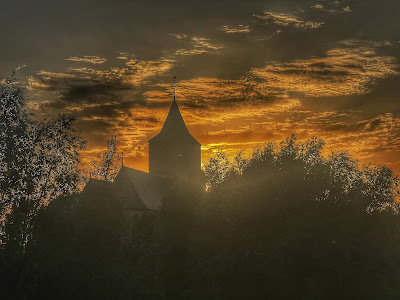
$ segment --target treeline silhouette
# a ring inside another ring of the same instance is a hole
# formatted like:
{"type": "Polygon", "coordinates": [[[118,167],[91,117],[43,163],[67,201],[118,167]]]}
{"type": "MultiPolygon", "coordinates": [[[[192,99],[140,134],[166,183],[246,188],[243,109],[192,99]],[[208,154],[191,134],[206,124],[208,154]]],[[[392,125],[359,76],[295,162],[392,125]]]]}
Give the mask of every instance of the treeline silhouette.
{"type": "MultiPolygon", "coordinates": [[[[234,158],[222,151],[215,153],[203,166],[207,181],[207,191],[196,183],[170,181],[171,188],[164,200],[164,207],[160,212],[144,213],[135,218],[127,217],[121,201],[109,201],[114,198],[101,180],[92,180],[82,193],[79,188],[85,181],[79,167],[79,151],[85,144],[72,130],[73,119],[63,116],[48,122],[37,122],[27,109],[23,88],[14,77],[2,82],[1,103],[0,175],[1,193],[0,297],[4,299],[398,299],[400,295],[400,257],[399,180],[388,167],[376,165],[361,166],[346,152],[333,152],[327,156],[322,155],[324,142],[314,137],[303,143],[297,141],[295,133],[280,143],[271,142],[255,148],[248,158],[240,151],[234,158]]],[[[100,179],[110,180],[117,162],[114,156],[116,141],[113,137],[108,144],[109,153],[99,156],[100,161],[94,165],[100,179]]]]}

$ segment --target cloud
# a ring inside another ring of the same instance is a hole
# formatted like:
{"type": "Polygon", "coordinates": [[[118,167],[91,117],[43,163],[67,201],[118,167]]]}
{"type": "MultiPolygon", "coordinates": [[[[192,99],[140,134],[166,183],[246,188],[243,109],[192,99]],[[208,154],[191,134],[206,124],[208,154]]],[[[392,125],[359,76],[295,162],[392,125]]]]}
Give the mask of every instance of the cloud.
{"type": "Polygon", "coordinates": [[[69,73],[55,72],[51,72],[42,70],[38,72],[37,71],[37,76],[45,80],[60,79],[75,78],[76,76],[76,74],[69,73]]]}
{"type": "Polygon", "coordinates": [[[182,39],[180,40],[185,39],[188,37],[186,34],[169,34],[169,35],[174,37],[178,39],[182,39]]]}
{"type": "MultiPolygon", "coordinates": [[[[199,77],[187,80],[179,81],[177,87],[177,98],[187,106],[193,109],[203,109],[210,106],[214,108],[238,105],[251,105],[259,103],[273,103],[288,97],[284,94],[256,81],[250,79],[249,77],[244,76],[236,80],[230,80],[207,77],[199,77]]],[[[151,90],[143,93],[148,101],[170,101],[172,88],[169,84],[156,84],[157,90],[151,90]]]]}
{"type": "Polygon", "coordinates": [[[394,118],[392,113],[385,113],[387,114],[380,115],[376,117],[371,119],[363,120],[353,123],[345,122],[338,122],[334,120],[328,124],[323,125],[324,130],[329,131],[334,131],[344,133],[355,133],[358,135],[362,134],[375,133],[373,134],[389,132],[393,129],[400,129],[400,124],[399,119],[394,118]]]}
{"type": "MultiPolygon", "coordinates": [[[[124,63],[124,67],[112,67],[101,70],[87,67],[69,68],[68,72],[59,73],[44,71],[39,71],[28,79],[29,88],[33,90],[56,90],[62,93],[72,88],[107,88],[114,90],[122,90],[129,89],[146,84],[152,79],[162,75],[169,71],[174,66],[174,60],[163,58],[153,60],[149,60],[127,59],[124,63]]],[[[103,89],[101,92],[105,92],[103,89]]]]}
{"type": "MultiPolygon", "coordinates": [[[[154,122],[159,120],[152,114],[143,96],[143,93],[152,80],[159,80],[159,76],[163,76],[174,66],[174,61],[166,58],[160,58],[153,60],[143,60],[131,59],[125,60],[123,66],[100,69],[85,67],[69,68],[68,72],[61,73],[44,71],[40,71],[28,78],[28,84],[31,93],[35,93],[35,98],[40,98],[31,102],[31,107],[39,117],[52,117],[57,115],[61,112],[77,116],[79,120],[78,125],[88,131],[92,138],[91,144],[97,145],[100,141],[104,141],[111,132],[121,132],[120,124],[127,124],[125,120],[129,119],[145,128],[147,126],[154,126],[154,122]],[[149,112],[148,116],[132,116],[132,109],[145,108],[149,112]]],[[[165,103],[151,103],[151,108],[164,107],[165,103]]]]}
{"type": "Polygon", "coordinates": [[[25,64],[23,65],[21,65],[15,68],[15,71],[21,70],[22,69],[28,66],[25,64]]]}
{"type": "Polygon", "coordinates": [[[247,133],[251,131],[251,130],[250,126],[244,126],[237,129],[226,129],[215,131],[210,131],[209,130],[208,135],[227,135],[236,134],[247,133]]]}
{"type": "Polygon", "coordinates": [[[58,83],[70,79],[76,78],[76,74],[70,73],[62,73],[50,72],[42,70],[37,72],[35,76],[30,76],[27,78],[28,84],[28,89],[35,92],[52,91],[57,90],[58,83]]]}
{"type": "Polygon", "coordinates": [[[394,57],[377,55],[377,45],[372,42],[352,40],[341,42],[339,47],[327,51],[323,57],[314,57],[285,63],[279,62],[273,62],[267,63],[263,68],[253,68],[251,72],[253,75],[264,80],[264,84],[273,89],[279,89],[283,91],[294,92],[310,97],[319,97],[363,94],[367,93],[371,90],[371,86],[379,79],[394,75],[398,75],[398,66],[397,61],[394,57]]]}
{"type": "Polygon", "coordinates": [[[139,145],[160,126],[161,120],[159,114],[168,107],[168,103],[147,103],[142,94],[154,80],[159,81],[162,76],[169,72],[176,61],[163,57],[151,60],[142,60],[129,58],[133,55],[126,54],[122,65],[104,67],[100,69],[95,67],[70,67],[67,72],[56,72],[40,71],[28,78],[29,90],[40,98],[30,103],[30,107],[36,112],[39,117],[50,117],[55,116],[61,112],[78,116],[77,128],[84,128],[86,132],[85,136],[89,141],[89,151],[99,147],[112,134],[118,134],[123,141],[122,148],[128,153],[132,152],[139,145]]]}
{"type": "Polygon", "coordinates": [[[133,85],[141,85],[149,82],[148,80],[157,76],[164,74],[170,70],[174,65],[175,60],[163,58],[155,60],[141,60],[133,59],[129,60],[124,64],[128,67],[118,71],[123,79],[123,81],[127,82],[133,85]]]}
{"type": "Polygon", "coordinates": [[[228,34],[237,33],[247,33],[251,32],[250,26],[248,25],[235,25],[237,26],[229,25],[225,25],[221,27],[220,30],[228,34]]]}
{"type": "Polygon", "coordinates": [[[124,60],[133,59],[135,58],[135,54],[128,52],[120,52],[118,56],[116,58],[120,60],[124,60]]]}
{"type": "MultiPolygon", "coordinates": [[[[350,116],[332,112],[324,116],[316,114],[310,118],[307,118],[302,126],[302,130],[308,129],[308,134],[312,133],[321,137],[327,142],[328,149],[345,150],[349,150],[351,154],[364,163],[374,162],[375,163],[388,163],[387,156],[400,155],[400,119],[395,117],[392,113],[385,113],[365,120],[360,112],[353,112],[350,116]],[[363,118],[360,120],[353,120],[356,119],[363,118]]],[[[395,168],[400,168],[400,160],[391,158],[391,163],[395,168]]]]}
{"type": "Polygon", "coordinates": [[[306,29],[313,29],[321,27],[325,22],[319,22],[302,20],[297,16],[293,14],[287,13],[282,13],[265,11],[262,15],[253,14],[255,17],[261,20],[265,20],[267,23],[275,25],[281,27],[285,28],[306,29]]]}
{"type": "Polygon", "coordinates": [[[176,50],[175,53],[177,55],[196,55],[210,53],[218,54],[220,49],[221,49],[225,46],[224,45],[220,43],[212,42],[210,39],[201,37],[192,37],[190,40],[190,47],[188,48],[184,48],[176,50]]]}
{"type": "Polygon", "coordinates": [[[324,12],[330,13],[333,14],[338,14],[351,13],[352,11],[349,4],[350,0],[343,0],[341,1],[337,0],[333,1],[321,0],[316,0],[314,4],[310,7],[312,8],[320,10],[324,12]]]}
{"type": "MultiPolygon", "coordinates": [[[[264,118],[278,113],[290,111],[300,105],[299,100],[291,98],[284,94],[275,92],[258,83],[247,78],[243,78],[238,80],[225,80],[217,78],[212,78],[202,77],[178,82],[177,91],[177,99],[184,115],[186,123],[192,126],[212,126],[216,125],[228,128],[233,124],[239,124],[243,122],[248,122],[255,119],[264,118]]],[[[158,90],[152,90],[144,93],[148,103],[170,103],[172,96],[172,89],[170,85],[166,84],[157,84],[158,90]]]]}
{"type": "Polygon", "coordinates": [[[65,61],[81,62],[93,64],[102,64],[106,62],[107,60],[104,58],[99,57],[95,56],[85,56],[83,57],[70,57],[64,60],[67,60],[65,61]]]}

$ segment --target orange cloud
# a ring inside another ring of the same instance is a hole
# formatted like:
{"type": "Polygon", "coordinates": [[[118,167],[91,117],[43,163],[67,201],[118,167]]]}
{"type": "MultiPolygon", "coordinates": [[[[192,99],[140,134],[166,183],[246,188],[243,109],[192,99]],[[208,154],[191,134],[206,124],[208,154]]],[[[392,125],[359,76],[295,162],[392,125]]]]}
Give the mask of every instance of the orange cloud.
{"type": "Polygon", "coordinates": [[[288,13],[284,13],[272,12],[265,11],[262,15],[253,15],[259,19],[265,20],[270,22],[273,24],[284,27],[293,27],[299,29],[313,29],[321,27],[324,23],[324,22],[305,21],[301,19],[297,16],[293,14],[288,13]]]}
{"type": "Polygon", "coordinates": [[[237,26],[231,25],[225,25],[221,27],[220,30],[228,34],[239,33],[250,33],[251,31],[251,29],[249,25],[235,25],[237,26]]]}
{"type": "Polygon", "coordinates": [[[86,56],[82,57],[70,57],[64,60],[76,62],[82,62],[94,64],[102,64],[106,62],[107,60],[104,58],[103,58],[96,56],[86,56]]]}
{"type": "MultiPolygon", "coordinates": [[[[175,51],[175,55],[196,55],[208,53],[218,53],[218,51],[224,47],[224,45],[220,43],[212,42],[210,39],[201,37],[192,37],[190,40],[191,47],[189,48],[180,49],[175,51]]],[[[180,35],[178,39],[184,39],[188,36],[184,35],[180,35]]]]}
{"type": "Polygon", "coordinates": [[[324,12],[335,14],[338,14],[351,13],[352,11],[349,4],[350,0],[346,0],[338,1],[339,0],[332,1],[320,0],[316,0],[314,4],[310,7],[312,8],[320,10],[324,12]]]}
{"type": "Polygon", "coordinates": [[[394,57],[376,55],[376,45],[371,43],[352,41],[344,41],[341,47],[327,51],[324,56],[284,63],[278,62],[267,63],[265,67],[261,68],[254,68],[251,72],[253,75],[264,80],[266,86],[272,89],[278,89],[284,91],[300,93],[306,96],[313,97],[338,96],[345,95],[364,94],[370,92],[370,85],[379,79],[394,75],[398,75],[398,64],[394,57]]]}

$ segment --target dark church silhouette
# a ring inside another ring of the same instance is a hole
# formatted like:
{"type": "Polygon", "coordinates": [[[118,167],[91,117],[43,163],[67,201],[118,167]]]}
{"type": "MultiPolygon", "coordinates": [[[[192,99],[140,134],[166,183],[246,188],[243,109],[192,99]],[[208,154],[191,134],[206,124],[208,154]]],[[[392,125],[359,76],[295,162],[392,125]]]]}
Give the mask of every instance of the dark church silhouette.
{"type": "Polygon", "coordinates": [[[111,201],[115,201],[121,203],[127,215],[132,216],[141,215],[146,212],[154,212],[160,210],[163,205],[163,199],[167,196],[172,185],[177,182],[198,187],[204,186],[205,179],[203,171],[201,169],[201,145],[190,133],[184,121],[174,95],[173,101],[166,119],[160,132],[148,141],[149,145],[149,173],[124,166],[122,166],[114,181],[108,182],[94,179],[90,179],[81,194],[82,198],[95,203],[97,199],[105,197],[111,201]]]}
{"type": "Polygon", "coordinates": [[[190,134],[174,97],[170,110],[160,133],[149,140],[149,170],[150,174],[165,176],[176,176],[184,178],[199,178],[201,171],[201,144],[190,134]]]}

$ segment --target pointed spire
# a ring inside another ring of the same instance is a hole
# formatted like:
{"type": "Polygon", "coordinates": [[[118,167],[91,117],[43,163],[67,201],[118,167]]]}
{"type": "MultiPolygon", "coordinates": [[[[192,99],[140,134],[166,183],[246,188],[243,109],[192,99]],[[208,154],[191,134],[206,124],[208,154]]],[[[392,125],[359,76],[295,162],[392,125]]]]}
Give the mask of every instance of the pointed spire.
{"type": "Polygon", "coordinates": [[[166,132],[173,133],[184,132],[188,132],[185,122],[182,116],[176,100],[174,99],[164,124],[162,128],[161,133],[168,133],[166,132]]]}
{"type": "Polygon", "coordinates": [[[162,140],[166,139],[169,140],[187,138],[197,143],[199,142],[190,134],[188,129],[182,116],[180,110],[176,101],[176,76],[174,76],[173,86],[174,88],[174,98],[170,108],[169,112],[161,130],[159,134],[149,140],[149,142],[158,140],[162,140]]]}
{"type": "Polygon", "coordinates": [[[180,132],[188,132],[187,128],[176,101],[176,87],[177,85],[176,80],[177,76],[174,76],[172,85],[174,88],[174,98],[168,114],[162,129],[160,133],[167,133],[167,132],[176,134],[180,132]]]}

